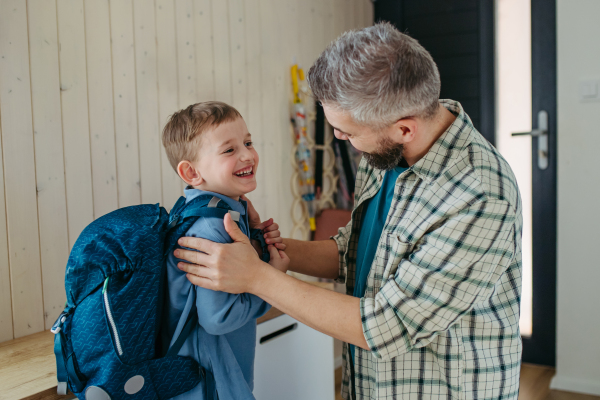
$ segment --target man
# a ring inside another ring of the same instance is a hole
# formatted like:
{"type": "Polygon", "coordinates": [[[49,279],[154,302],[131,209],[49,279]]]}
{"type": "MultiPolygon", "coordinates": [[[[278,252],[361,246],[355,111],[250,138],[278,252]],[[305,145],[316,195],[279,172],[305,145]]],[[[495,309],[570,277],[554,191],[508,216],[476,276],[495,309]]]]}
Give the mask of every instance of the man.
{"type": "Polygon", "coordinates": [[[429,53],[411,38],[397,31],[387,23],[342,35],[325,50],[309,71],[308,80],[338,138],[347,140],[365,153],[357,174],[355,204],[351,221],[331,240],[312,242],[285,240],[291,270],[318,277],[332,278],[347,283],[346,295],[323,290],[297,280],[260,262],[247,240],[227,218],[225,227],[237,243],[221,245],[194,238],[182,238],[181,245],[200,250],[207,254],[181,250],[179,256],[193,264],[179,264],[194,284],[215,290],[252,293],[305,324],[345,342],[342,395],[346,399],[518,399],[521,344],[519,329],[519,303],[521,287],[521,206],[517,183],[509,165],[475,129],[459,103],[439,99],[440,83],[438,70],[429,53]]]}

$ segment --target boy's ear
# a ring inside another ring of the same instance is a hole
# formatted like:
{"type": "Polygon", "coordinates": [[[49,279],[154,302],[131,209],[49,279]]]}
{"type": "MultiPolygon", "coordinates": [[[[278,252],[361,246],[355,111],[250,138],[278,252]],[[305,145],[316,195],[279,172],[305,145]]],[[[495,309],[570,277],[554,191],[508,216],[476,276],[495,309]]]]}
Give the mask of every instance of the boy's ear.
{"type": "Polygon", "coordinates": [[[181,179],[189,185],[194,187],[199,186],[203,183],[203,179],[200,174],[192,164],[192,163],[186,160],[182,160],[177,167],[177,172],[181,179]]]}

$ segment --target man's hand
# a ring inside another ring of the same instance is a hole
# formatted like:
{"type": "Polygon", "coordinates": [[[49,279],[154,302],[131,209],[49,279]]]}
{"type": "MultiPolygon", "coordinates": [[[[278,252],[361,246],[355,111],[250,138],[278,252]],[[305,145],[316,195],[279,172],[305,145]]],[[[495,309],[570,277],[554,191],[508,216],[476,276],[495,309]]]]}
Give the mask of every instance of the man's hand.
{"type": "Polygon", "coordinates": [[[226,214],[224,220],[225,228],[234,242],[230,244],[219,244],[205,239],[190,237],[183,237],[177,242],[183,247],[194,249],[199,251],[181,249],[175,250],[175,256],[190,263],[179,262],[177,267],[188,273],[187,278],[194,285],[213,290],[234,293],[252,292],[255,284],[261,280],[261,275],[265,269],[272,269],[268,265],[260,260],[250,242],[249,238],[241,232],[236,224],[231,218],[230,214],[226,214]]]}

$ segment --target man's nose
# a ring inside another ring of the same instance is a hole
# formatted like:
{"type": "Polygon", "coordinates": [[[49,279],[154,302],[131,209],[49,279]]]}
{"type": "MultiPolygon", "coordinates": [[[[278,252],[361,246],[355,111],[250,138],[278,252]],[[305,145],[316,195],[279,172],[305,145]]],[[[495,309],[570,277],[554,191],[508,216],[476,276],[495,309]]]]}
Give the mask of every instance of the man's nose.
{"type": "Polygon", "coordinates": [[[334,134],[337,139],[342,140],[348,140],[348,137],[344,134],[339,131],[334,129],[334,134]]]}

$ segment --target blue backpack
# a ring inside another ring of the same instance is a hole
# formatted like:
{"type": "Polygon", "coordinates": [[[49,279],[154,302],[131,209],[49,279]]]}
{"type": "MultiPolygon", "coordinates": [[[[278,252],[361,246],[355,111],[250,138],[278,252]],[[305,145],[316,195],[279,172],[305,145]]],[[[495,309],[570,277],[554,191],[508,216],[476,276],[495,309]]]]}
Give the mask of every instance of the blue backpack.
{"type": "MultiPolygon", "coordinates": [[[[68,388],[80,399],[93,400],[142,399],[147,400],[171,398],[194,388],[204,378],[204,371],[195,360],[177,355],[182,345],[197,323],[197,312],[191,312],[180,335],[165,353],[161,348],[162,307],[166,297],[166,258],[176,247],[178,241],[200,216],[223,218],[228,211],[237,222],[239,215],[224,202],[210,195],[200,195],[186,204],[184,196],[178,199],[170,214],[157,204],[126,207],[102,216],[87,226],[79,236],[70,254],[66,269],[65,284],[67,299],[65,308],[51,330],[55,334],[54,349],[57,366],[58,394],[66,394],[68,388]]],[[[260,230],[252,230],[252,238],[260,241],[263,248],[263,259],[268,261],[268,252],[260,230]]]]}

